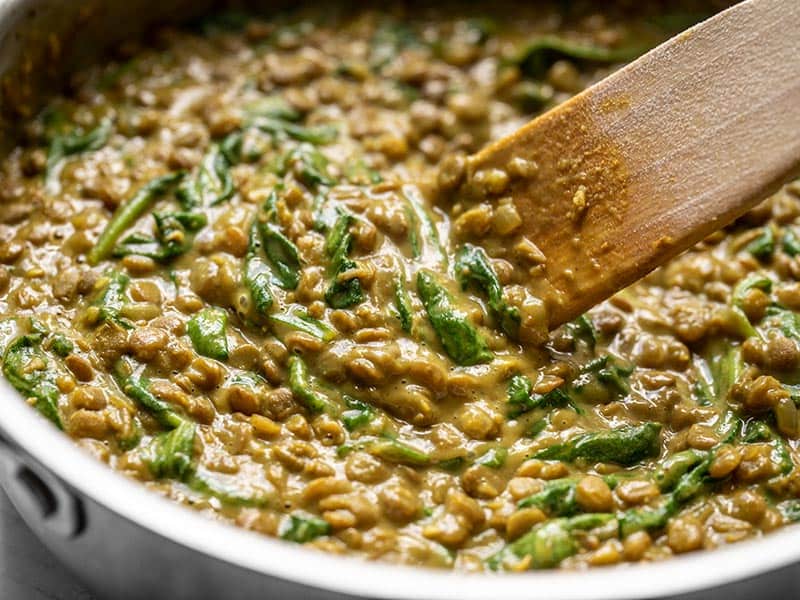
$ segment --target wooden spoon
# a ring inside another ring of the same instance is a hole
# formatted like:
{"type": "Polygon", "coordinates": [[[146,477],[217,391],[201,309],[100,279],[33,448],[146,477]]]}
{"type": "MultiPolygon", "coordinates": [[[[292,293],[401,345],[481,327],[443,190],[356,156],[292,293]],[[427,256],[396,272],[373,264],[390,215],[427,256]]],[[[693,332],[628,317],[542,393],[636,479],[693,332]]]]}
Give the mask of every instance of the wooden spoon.
{"type": "Polygon", "coordinates": [[[800,171],[800,15],[798,0],[747,0],[673,38],[611,76],[473,156],[468,163],[468,184],[480,181],[480,173],[499,168],[512,176],[504,195],[511,195],[523,221],[522,232],[543,251],[549,292],[545,294],[551,328],[571,320],[744,213],[800,171]]]}

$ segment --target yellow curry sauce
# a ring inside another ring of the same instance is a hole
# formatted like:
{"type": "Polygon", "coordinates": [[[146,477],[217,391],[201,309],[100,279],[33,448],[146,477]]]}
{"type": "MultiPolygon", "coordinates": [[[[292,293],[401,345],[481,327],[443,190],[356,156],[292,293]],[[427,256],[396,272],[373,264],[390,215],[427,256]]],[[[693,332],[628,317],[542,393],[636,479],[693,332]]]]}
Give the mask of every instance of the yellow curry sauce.
{"type": "Polygon", "coordinates": [[[119,60],[75,74],[68,94],[54,99],[25,128],[24,139],[2,164],[0,227],[0,332],[5,377],[47,418],[110,467],[179,502],[246,528],[329,551],[395,562],[469,570],[519,570],[652,560],[753,537],[800,518],[797,454],[800,348],[800,245],[800,186],[789,186],[736,223],[572,323],[547,334],[547,316],[536,294],[546,257],[519,232],[521,219],[503,192],[509,178],[531,176],[538,165],[522,158],[478,181],[490,201],[460,194],[468,156],[704,15],[639,9],[539,3],[502,12],[470,4],[467,8],[284,14],[265,19],[228,13],[121,48],[119,60]]]}

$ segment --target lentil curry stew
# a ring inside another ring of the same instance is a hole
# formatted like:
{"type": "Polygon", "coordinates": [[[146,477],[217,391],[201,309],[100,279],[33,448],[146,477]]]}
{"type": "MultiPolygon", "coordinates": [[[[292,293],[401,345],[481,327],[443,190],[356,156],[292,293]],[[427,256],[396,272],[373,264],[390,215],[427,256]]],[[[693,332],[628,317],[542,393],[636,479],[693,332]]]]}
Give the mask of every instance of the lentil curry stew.
{"type": "Polygon", "coordinates": [[[545,268],[535,241],[519,235],[520,217],[503,193],[510,177],[534,176],[537,164],[521,159],[472,181],[483,193],[462,193],[466,157],[703,16],[702,12],[560,2],[500,9],[473,4],[442,9],[296,11],[266,18],[229,12],[119,48],[117,60],[75,74],[68,90],[27,121],[20,144],[2,163],[0,246],[0,337],[4,375],[38,411],[101,461],[169,498],[248,529],[328,551],[396,562],[475,571],[575,567],[651,560],[758,536],[800,518],[800,421],[800,184],[790,185],[734,224],[577,320],[548,334],[545,311],[534,290],[545,268]]]}

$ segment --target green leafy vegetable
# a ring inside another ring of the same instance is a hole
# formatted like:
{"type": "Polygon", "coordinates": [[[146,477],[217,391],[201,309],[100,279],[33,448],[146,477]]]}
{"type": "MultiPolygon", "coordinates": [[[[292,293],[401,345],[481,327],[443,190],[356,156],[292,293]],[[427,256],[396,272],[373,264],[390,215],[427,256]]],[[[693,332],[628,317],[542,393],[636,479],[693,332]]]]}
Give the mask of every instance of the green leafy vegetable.
{"type": "Polygon", "coordinates": [[[544,489],[520,501],[518,505],[520,508],[533,507],[539,508],[551,516],[571,516],[579,511],[576,495],[577,480],[569,478],[552,480],[546,484],[544,489]]]}
{"type": "Polygon", "coordinates": [[[771,292],[773,283],[765,274],[756,272],[749,275],[735,286],[731,296],[733,305],[742,309],[746,295],[753,289],[759,289],[768,294],[771,292]]]}
{"type": "Polygon", "coordinates": [[[727,344],[717,344],[711,351],[711,355],[709,363],[714,386],[714,390],[717,401],[721,402],[725,400],[734,384],[739,380],[744,370],[744,363],[742,359],[740,347],[727,344]]]}
{"type": "Polygon", "coordinates": [[[631,61],[645,52],[649,48],[640,46],[632,46],[613,49],[586,43],[574,42],[560,37],[549,35],[545,35],[531,41],[523,49],[513,60],[524,73],[532,77],[540,78],[545,75],[550,66],[560,59],[569,59],[586,63],[619,63],[631,61]]]}
{"type": "Polygon", "coordinates": [[[375,413],[372,407],[367,403],[345,394],[343,397],[347,410],[342,413],[341,417],[344,424],[348,431],[353,431],[369,423],[374,417],[375,413]]]}
{"type": "Polygon", "coordinates": [[[633,371],[633,365],[624,364],[618,359],[609,355],[604,355],[593,360],[582,367],[579,375],[571,384],[571,390],[575,398],[594,403],[607,403],[621,396],[625,396],[631,391],[627,379],[633,371]]]}
{"type": "Polygon", "coordinates": [[[625,537],[637,531],[663,528],[671,517],[678,513],[681,507],[702,493],[705,489],[709,479],[708,468],[713,459],[713,453],[709,453],[706,457],[679,477],[671,492],[660,506],[653,508],[632,509],[624,512],[618,516],[620,536],[625,537]]]}
{"type": "Polygon", "coordinates": [[[577,553],[579,549],[579,545],[572,532],[578,530],[588,530],[603,526],[614,519],[614,515],[602,513],[593,513],[569,518],[561,518],[548,521],[534,527],[531,531],[505,547],[499,552],[488,559],[487,564],[494,570],[504,566],[511,566],[520,560],[530,557],[529,568],[534,569],[552,568],[558,565],[565,559],[577,553]]]}
{"type": "Polygon", "coordinates": [[[772,318],[776,323],[781,332],[787,337],[796,341],[800,341],[800,315],[790,310],[777,307],[769,307],[767,310],[767,316],[772,318]]]}
{"type": "Polygon", "coordinates": [[[503,295],[503,291],[496,274],[485,251],[481,248],[470,244],[465,244],[456,254],[455,270],[457,278],[461,285],[462,289],[466,289],[471,283],[483,291],[488,297],[488,305],[494,315],[498,320],[500,328],[503,332],[512,337],[517,337],[521,319],[519,309],[507,303],[503,295]]]}
{"type": "Polygon", "coordinates": [[[217,144],[213,144],[205,155],[195,174],[184,178],[176,191],[176,195],[185,210],[189,211],[201,207],[214,206],[231,198],[236,191],[230,170],[231,164],[227,154],[217,144]]]}
{"type": "Polygon", "coordinates": [[[768,424],[760,420],[755,419],[748,421],[742,433],[742,440],[747,443],[752,443],[757,442],[768,441],[773,437],[773,433],[768,424]]]}
{"type": "MultiPolygon", "coordinates": [[[[301,114],[295,109],[282,97],[278,95],[270,95],[259,99],[249,104],[245,107],[245,111],[249,119],[255,119],[259,117],[295,122],[301,118],[301,114]]],[[[247,122],[249,125],[252,121],[247,122]]]]}
{"type": "Polygon", "coordinates": [[[285,540],[303,544],[311,541],[319,537],[325,536],[330,534],[331,528],[330,524],[319,518],[302,513],[296,513],[289,516],[280,530],[280,537],[285,540]]]}
{"type": "Polygon", "coordinates": [[[265,253],[272,271],[272,278],[275,283],[284,289],[291,290],[295,289],[299,283],[301,263],[297,246],[283,234],[279,225],[270,221],[260,221],[256,220],[265,253]]]}
{"type": "Polygon", "coordinates": [[[745,250],[758,259],[765,260],[773,255],[775,248],[775,236],[772,228],[768,226],[764,227],[760,235],[747,244],[745,250]]]}
{"type": "Polygon", "coordinates": [[[433,219],[426,209],[419,188],[412,185],[406,185],[401,189],[408,204],[407,215],[409,219],[410,242],[413,258],[420,258],[427,264],[435,263],[445,268],[448,264],[447,255],[441,241],[439,232],[434,223],[433,219]]]}
{"type": "Polygon", "coordinates": [[[532,383],[528,377],[521,375],[515,375],[509,380],[508,389],[508,418],[515,418],[522,414],[538,408],[553,408],[567,406],[571,401],[569,396],[560,386],[544,394],[534,394],[532,383]]]}
{"type": "Polygon", "coordinates": [[[365,445],[365,450],[370,453],[388,462],[417,467],[422,467],[430,465],[433,461],[429,454],[410,445],[395,439],[385,438],[381,438],[371,441],[365,445]]]}
{"type": "Polygon", "coordinates": [[[791,522],[796,522],[800,521],[800,500],[796,499],[791,499],[779,503],[776,507],[785,520],[791,522]]]}
{"type": "Polygon", "coordinates": [[[43,336],[40,332],[18,337],[6,349],[3,359],[3,374],[12,386],[27,398],[34,398],[34,407],[43,415],[61,429],[63,428],[58,408],[58,401],[61,394],[55,382],[57,374],[47,356],[41,349],[41,344],[43,336]]]}
{"type": "Polygon", "coordinates": [[[207,219],[203,213],[176,212],[153,213],[156,226],[156,238],[138,233],[131,234],[122,240],[120,244],[115,247],[112,253],[114,257],[121,257],[131,255],[137,255],[149,257],[159,262],[166,262],[188,251],[191,247],[191,238],[190,234],[197,231],[206,225],[207,219]]]}
{"type": "Polygon", "coordinates": [[[677,453],[670,456],[659,465],[654,474],[653,480],[662,492],[669,491],[674,488],[683,476],[707,457],[707,453],[692,449],[688,449],[677,453]]]}
{"type": "Polygon", "coordinates": [[[149,390],[150,380],[134,374],[125,374],[129,369],[120,361],[115,367],[114,377],[123,393],[137,402],[146,410],[152,414],[159,424],[167,428],[172,429],[181,425],[184,421],[168,404],[154,396],[149,390]]]}
{"type": "Polygon", "coordinates": [[[306,333],[322,341],[329,341],[336,337],[336,331],[324,323],[316,319],[305,314],[279,313],[270,316],[270,321],[283,325],[292,329],[306,333]]]}
{"type": "Polygon", "coordinates": [[[646,423],[638,426],[627,426],[607,431],[583,434],[565,443],[553,445],[537,453],[534,458],[541,459],[572,461],[583,459],[595,462],[615,463],[625,466],[633,465],[648,457],[657,456],[660,451],[660,439],[661,425],[656,423],[646,423]]]}
{"type": "Polygon", "coordinates": [[[145,461],[154,477],[182,480],[191,474],[196,428],[194,423],[182,420],[176,427],[169,432],[161,434],[155,438],[147,450],[145,461]]]}
{"type": "Polygon", "coordinates": [[[623,513],[619,518],[619,529],[621,537],[625,537],[638,531],[647,530],[656,530],[665,527],[669,519],[677,513],[678,509],[678,505],[674,500],[670,499],[658,507],[652,508],[647,508],[631,509],[623,513]]]}
{"type": "Polygon", "coordinates": [[[525,436],[529,438],[534,439],[547,428],[548,424],[548,420],[545,418],[540,418],[535,421],[529,426],[525,432],[525,436]]]}
{"type": "Polygon", "coordinates": [[[203,356],[222,361],[227,360],[228,356],[227,330],[227,312],[221,309],[209,307],[204,309],[192,316],[187,325],[187,332],[196,351],[203,356]]]}
{"type": "Polygon", "coordinates": [[[370,168],[364,163],[363,159],[358,160],[350,163],[345,167],[345,176],[349,182],[358,185],[378,184],[382,182],[383,178],[377,170],[370,168]]]}
{"type": "Polygon", "coordinates": [[[474,461],[474,464],[483,465],[490,468],[497,469],[501,468],[506,462],[508,455],[508,451],[505,447],[497,446],[489,449],[474,461]]]}
{"type": "Polygon", "coordinates": [[[320,392],[316,388],[311,376],[308,371],[308,367],[301,357],[294,355],[289,358],[288,365],[289,370],[288,381],[288,386],[296,399],[312,413],[333,412],[333,407],[330,401],[320,392]]]}
{"type": "Polygon", "coordinates": [[[411,333],[413,322],[413,318],[411,302],[405,282],[399,275],[395,280],[394,287],[394,307],[402,329],[405,333],[411,333]]]}
{"type": "Polygon", "coordinates": [[[101,323],[109,321],[117,324],[125,328],[131,328],[131,325],[120,317],[120,311],[127,300],[125,293],[130,280],[127,274],[117,271],[109,271],[106,275],[108,282],[104,289],[92,303],[92,306],[99,307],[98,322],[101,323]]]}
{"type": "Polygon", "coordinates": [[[55,334],[50,342],[50,349],[58,356],[63,358],[74,352],[74,343],[62,334],[55,334]]]}
{"type": "Polygon", "coordinates": [[[800,239],[794,229],[787,227],[782,237],[782,250],[788,255],[793,257],[799,255],[800,255],[800,239]]]}
{"type": "Polygon", "coordinates": [[[54,136],[50,143],[46,166],[45,176],[48,187],[53,191],[58,191],[55,188],[60,168],[66,158],[73,155],[98,150],[105,146],[111,133],[112,128],[110,120],[103,120],[97,127],[85,133],[78,129],[68,133],[54,136]]]}
{"type": "Polygon", "coordinates": [[[573,321],[565,325],[566,330],[574,340],[583,340],[590,349],[594,349],[597,342],[597,332],[591,320],[585,313],[573,321]]]}
{"type": "Polygon", "coordinates": [[[146,212],[158,198],[165,194],[183,177],[183,173],[173,173],[152,180],[146,184],[129,200],[118,208],[100,236],[96,244],[87,255],[87,260],[90,265],[95,265],[109,256],[112,252],[117,240],[125,230],[132,226],[140,216],[146,212]]]}
{"type": "Polygon", "coordinates": [[[272,272],[268,264],[261,256],[260,250],[261,246],[258,229],[258,223],[254,221],[250,229],[248,241],[248,247],[244,262],[244,281],[252,299],[257,313],[262,316],[266,316],[274,301],[273,294],[271,288],[272,272]]]}
{"type": "Polygon", "coordinates": [[[326,301],[332,308],[347,308],[363,301],[363,293],[360,280],[355,277],[346,277],[347,272],[358,267],[357,263],[348,257],[351,250],[353,237],[349,230],[353,220],[352,215],[341,213],[329,232],[326,240],[325,251],[330,260],[329,270],[332,280],[325,294],[326,301]]]}
{"type": "Polygon", "coordinates": [[[195,466],[192,473],[183,482],[191,489],[202,494],[213,497],[225,504],[236,506],[242,506],[260,508],[270,504],[270,498],[263,494],[248,495],[244,493],[235,486],[225,485],[216,478],[200,472],[195,466]]]}
{"type": "Polygon", "coordinates": [[[376,30],[370,43],[369,63],[371,68],[377,71],[394,60],[399,53],[406,48],[421,45],[421,41],[414,30],[404,23],[395,22],[381,24],[376,30]]]}
{"type": "Polygon", "coordinates": [[[154,477],[178,480],[186,484],[190,489],[215,498],[229,505],[260,507],[266,505],[270,499],[260,496],[245,496],[236,489],[225,486],[204,474],[199,472],[194,460],[194,444],[197,426],[190,421],[183,421],[171,431],[156,436],[144,451],[144,460],[154,477]]]}
{"type": "Polygon", "coordinates": [[[464,313],[455,308],[452,297],[443,286],[439,283],[431,272],[424,270],[419,270],[417,277],[417,290],[428,315],[429,319],[443,346],[448,355],[459,365],[471,365],[491,361],[493,356],[484,338],[468,320],[464,313]]]}
{"type": "Polygon", "coordinates": [[[319,145],[329,144],[336,140],[338,133],[337,128],[332,125],[322,125],[314,127],[307,127],[281,119],[266,117],[255,117],[250,121],[250,125],[272,135],[287,137],[310,144],[319,145]]]}

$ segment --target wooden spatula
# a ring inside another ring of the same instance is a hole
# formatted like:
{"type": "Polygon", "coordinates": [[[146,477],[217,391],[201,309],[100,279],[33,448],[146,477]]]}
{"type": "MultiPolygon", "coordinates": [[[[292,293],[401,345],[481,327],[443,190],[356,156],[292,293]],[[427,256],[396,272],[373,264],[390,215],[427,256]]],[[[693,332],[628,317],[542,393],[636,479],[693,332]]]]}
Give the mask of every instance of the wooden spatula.
{"type": "Polygon", "coordinates": [[[747,0],[677,36],[611,76],[514,133],[486,147],[469,161],[468,179],[484,169],[508,169],[516,156],[538,164],[535,175],[512,178],[509,190],[524,223],[524,233],[544,252],[546,275],[553,290],[548,299],[551,328],[572,319],[739,216],[800,171],[800,0],[747,0]]]}

